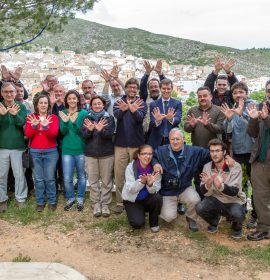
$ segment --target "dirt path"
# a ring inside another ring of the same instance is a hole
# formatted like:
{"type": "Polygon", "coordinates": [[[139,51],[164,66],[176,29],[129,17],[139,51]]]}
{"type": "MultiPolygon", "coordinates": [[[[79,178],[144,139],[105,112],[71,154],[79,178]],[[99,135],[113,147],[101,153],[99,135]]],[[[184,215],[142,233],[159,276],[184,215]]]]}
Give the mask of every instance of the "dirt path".
{"type": "Polygon", "coordinates": [[[129,237],[124,234],[114,241],[114,234],[107,234],[103,233],[99,230],[94,230],[91,232],[78,229],[67,234],[63,234],[53,227],[44,228],[29,226],[22,226],[17,224],[13,224],[0,220],[0,261],[10,261],[20,254],[31,257],[31,261],[58,262],[71,266],[81,272],[91,280],[112,279],[132,279],[141,280],[154,279],[159,280],[170,279],[174,280],[181,279],[249,279],[270,279],[270,272],[260,272],[256,273],[243,270],[241,262],[224,265],[207,265],[201,261],[193,247],[192,242],[189,238],[182,236],[173,240],[174,236],[168,236],[166,231],[159,234],[145,234],[146,242],[140,236],[136,236],[136,242],[129,241],[129,237]],[[162,240],[167,237],[170,241],[163,244],[162,240]],[[174,242],[181,240],[180,248],[179,243],[174,246],[174,242]],[[179,256],[179,247],[181,251],[179,256]]]}

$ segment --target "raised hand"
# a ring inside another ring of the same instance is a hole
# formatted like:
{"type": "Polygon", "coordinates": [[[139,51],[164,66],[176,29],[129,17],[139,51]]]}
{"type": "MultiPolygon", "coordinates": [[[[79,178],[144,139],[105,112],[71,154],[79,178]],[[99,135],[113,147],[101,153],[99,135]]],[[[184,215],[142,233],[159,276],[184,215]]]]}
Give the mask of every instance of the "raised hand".
{"type": "Polygon", "coordinates": [[[17,67],[14,72],[11,72],[10,70],[10,74],[13,79],[15,82],[20,80],[20,79],[22,72],[23,68],[21,67],[17,67]]]}
{"type": "Polygon", "coordinates": [[[9,81],[11,80],[11,76],[9,70],[3,65],[1,65],[2,80],[3,79],[5,81],[9,81]]]}
{"type": "Polygon", "coordinates": [[[154,172],[151,174],[147,174],[147,184],[148,186],[152,186],[153,184],[156,180],[159,175],[159,172],[154,172]]]}
{"type": "Polygon", "coordinates": [[[62,111],[59,112],[59,117],[61,118],[64,123],[65,121],[65,123],[69,121],[70,118],[69,115],[67,115],[62,111]]]}
{"type": "Polygon", "coordinates": [[[153,110],[152,114],[155,119],[155,121],[159,123],[160,122],[167,117],[166,116],[166,115],[161,113],[159,108],[157,107],[156,106],[153,110]]]}
{"type": "Polygon", "coordinates": [[[4,116],[5,115],[7,114],[8,110],[1,102],[0,105],[0,115],[4,116]]]}
{"type": "Polygon", "coordinates": [[[266,104],[264,101],[262,108],[262,109],[259,113],[260,118],[262,119],[266,119],[268,116],[268,109],[266,104]]]}
{"type": "Polygon", "coordinates": [[[95,124],[92,122],[87,118],[84,120],[83,126],[87,128],[89,131],[93,131],[95,127],[95,124]]]}
{"type": "Polygon", "coordinates": [[[107,120],[103,118],[101,118],[98,123],[94,122],[95,127],[98,132],[102,131],[104,127],[108,125],[107,120]]]}
{"type": "Polygon", "coordinates": [[[216,56],[214,60],[214,66],[216,74],[217,74],[222,70],[223,66],[223,65],[222,61],[221,61],[219,56],[216,56]]]}
{"type": "Polygon", "coordinates": [[[44,117],[41,119],[40,120],[40,125],[43,127],[47,127],[51,122],[52,124],[52,120],[50,119],[52,119],[51,115],[46,115],[46,117],[44,117]]]}
{"type": "Polygon", "coordinates": [[[256,104],[253,104],[249,103],[248,106],[247,111],[250,117],[250,118],[255,119],[257,119],[259,116],[259,112],[258,112],[256,104]]]}
{"type": "Polygon", "coordinates": [[[143,64],[145,69],[145,73],[149,75],[154,69],[154,67],[149,63],[150,62],[146,60],[142,62],[144,63],[143,64]]]}
{"type": "Polygon", "coordinates": [[[158,75],[161,75],[162,73],[162,60],[157,60],[157,62],[155,66],[154,71],[156,71],[158,75]]]}
{"type": "Polygon", "coordinates": [[[104,70],[102,70],[100,76],[101,77],[107,82],[109,82],[111,80],[111,76],[108,71],[104,70]]]}
{"type": "Polygon", "coordinates": [[[120,67],[119,69],[118,65],[114,65],[110,74],[111,76],[112,77],[116,79],[116,77],[117,79],[120,71],[120,67]]]}
{"type": "Polygon", "coordinates": [[[44,91],[47,92],[49,91],[49,87],[46,80],[45,80],[41,82],[41,85],[44,91]]]}
{"type": "Polygon", "coordinates": [[[75,122],[78,116],[78,112],[74,112],[74,113],[69,114],[69,118],[72,123],[76,123],[75,122]]]}
{"type": "Polygon", "coordinates": [[[49,93],[49,97],[50,101],[51,104],[55,104],[58,100],[56,97],[54,92],[53,91],[49,93]]]}
{"type": "Polygon", "coordinates": [[[15,103],[15,104],[12,105],[12,107],[7,109],[10,114],[14,116],[17,115],[20,110],[20,106],[19,105],[15,103]]]}
{"type": "Polygon", "coordinates": [[[168,111],[166,117],[167,120],[172,120],[176,114],[175,109],[171,107],[167,109],[169,110],[168,111]]]}
{"type": "Polygon", "coordinates": [[[231,72],[231,68],[235,65],[236,61],[237,60],[231,59],[229,59],[223,66],[224,71],[228,74],[231,72]]]}
{"type": "Polygon", "coordinates": [[[242,116],[244,107],[244,100],[242,97],[240,100],[239,98],[238,106],[237,108],[233,108],[232,111],[236,113],[240,116],[242,116]]]}
{"type": "Polygon", "coordinates": [[[205,184],[206,189],[208,189],[208,191],[211,187],[213,183],[213,179],[212,176],[211,176],[204,172],[203,171],[200,175],[201,182],[204,184],[205,184]]]}
{"type": "Polygon", "coordinates": [[[234,114],[234,111],[230,108],[229,107],[226,103],[222,104],[221,109],[221,110],[225,116],[228,120],[231,120],[234,114]]]}
{"type": "Polygon", "coordinates": [[[197,124],[198,120],[200,117],[198,118],[197,119],[193,113],[191,115],[187,115],[187,117],[186,121],[190,126],[195,127],[197,124]]]}
{"type": "Polygon", "coordinates": [[[132,104],[129,100],[128,103],[129,110],[133,113],[135,112],[139,109],[144,108],[143,102],[144,101],[140,99],[136,99],[132,104]]]}
{"type": "Polygon", "coordinates": [[[118,99],[116,102],[116,103],[115,107],[118,108],[123,111],[127,111],[129,109],[129,105],[124,101],[122,99],[118,99]]]}
{"type": "Polygon", "coordinates": [[[31,126],[37,126],[40,122],[39,118],[38,120],[34,115],[29,115],[27,118],[27,122],[31,124],[31,126]]]}
{"type": "Polygon", "coordinates": [[[204,111],[201,118],[196,119],[204,125],[204,126],[208,125],[211,119],[212,118],[210,118],[208,113],[204,111]]]}

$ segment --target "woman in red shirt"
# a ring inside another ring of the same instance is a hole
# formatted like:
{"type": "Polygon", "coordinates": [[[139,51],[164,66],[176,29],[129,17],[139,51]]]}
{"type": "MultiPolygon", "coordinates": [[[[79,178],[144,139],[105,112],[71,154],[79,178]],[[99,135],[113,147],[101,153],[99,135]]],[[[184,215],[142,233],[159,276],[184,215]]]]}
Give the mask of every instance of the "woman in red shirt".
{"type": "Polygon", "coordinates": [[[51,110],[50,103],[48,96],[42,94],[34,99],[34,113],[28,116],[25,128],[25,134],[30,140],[30,152],[33,162],[33,170],[35,182],[35,188],[37,208],[36,206],[37,212],[43,212],[45,205],[45,195],[46,193],[48,204],[48,209],[55,212],[57,204],[55,175],[57,162],[58,158],[58,154],[56,145],[56,138],[58,133],[59,125],[58,117],[56,115],[50,114],[51,110]]]}

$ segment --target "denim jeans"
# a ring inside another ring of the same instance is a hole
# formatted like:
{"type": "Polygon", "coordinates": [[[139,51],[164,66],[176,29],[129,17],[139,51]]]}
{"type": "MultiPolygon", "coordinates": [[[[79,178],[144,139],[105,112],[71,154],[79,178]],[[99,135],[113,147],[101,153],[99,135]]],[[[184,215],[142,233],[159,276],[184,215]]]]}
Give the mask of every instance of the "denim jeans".
{"type": "Polygon", "coordinates": [[[36,200],[37,205],[45,205],[45,193],[48,200],[48,204],[57,204],[56,191],[56,187],[55,174],[56,166],[58,158],[58,153],[56,148],[54,149],[30,149],[30,153],[33,160],[33,170],[35,182],[35,186],[36,200]]]}
{"type": "Polygon", "coordinates": [[[85,193],[86,185],[85,164],[85,160],[84,155],[62,155],[62,164],[64,180],[64,184],[66,197],[68,202],[74,201],[75,199],[73,180],[74,171],[74,167],[76,167],[77,180],[78,184],[78,192],[77,199],[78,203],[83,203],[85,193]]]}

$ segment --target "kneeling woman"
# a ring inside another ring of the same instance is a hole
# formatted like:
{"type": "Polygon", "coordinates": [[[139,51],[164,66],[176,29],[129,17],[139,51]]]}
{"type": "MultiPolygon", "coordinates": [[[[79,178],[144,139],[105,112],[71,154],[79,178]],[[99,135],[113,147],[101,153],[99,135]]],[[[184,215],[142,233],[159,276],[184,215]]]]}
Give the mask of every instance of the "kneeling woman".
{"type": "Polygon", "coordinates": [[[58,117],[56,115],[50,114],[51,109],[49,99],[47,95],[40,94],[34,101],[34,113],[29,115],[27,121],[25,128],[25,134],[30,140],[30,152],[33,162],[33,170],[35,182],[35,189],[37,208],[38,213],[44,210],[45,204],[45,194],[47,197],[49,211],[55,211],[57,204],[55,175],[56,169],[56,165],[58,158],[56,139],[58,133],[59,125],[58,117]]]}
{"type": "Polygon", "coordinates": [[[159,230],[158,218],[162,207],[162,197],[157,193],[161,186],[161,175],[158,173],[153,173],[151,162],[153,155],[153,148],[149,145],[141,145],[134,156],[134,160],[127,166],[125,174],[125,184],[122,192],[122,196],[130,225],[137,229],[145,225],[145,212],[149,212],[149,224],[152,232],[158,232],[159,230]]]}

